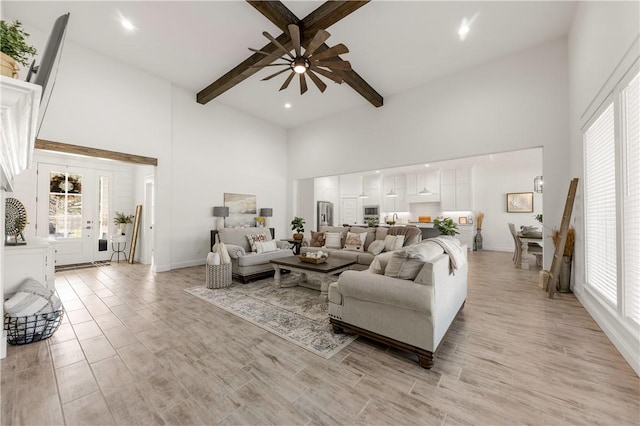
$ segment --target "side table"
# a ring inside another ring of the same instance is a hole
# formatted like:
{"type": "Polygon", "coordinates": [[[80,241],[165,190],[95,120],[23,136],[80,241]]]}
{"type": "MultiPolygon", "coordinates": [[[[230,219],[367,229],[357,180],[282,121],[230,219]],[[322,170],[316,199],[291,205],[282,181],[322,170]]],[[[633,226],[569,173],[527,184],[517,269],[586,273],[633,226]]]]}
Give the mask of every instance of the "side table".
{"type": "Polygon", "coordinates": [[[303,240],[289,239],[283,239],[280,241],[286,241],[293,245],[294,254],[299,255],[303,240]]]}
{"type": "Polygon", "coordinates": [[[113,256],[117,254],[117,263],[119,263],[120,253],[124,256],[125,260],[129,261],[125,252],[126,246],[126,235],[119,235],[117,236],[111,236],[111,243],[113,252],[110,258],[110,262],[112,260],[113,256]]]}

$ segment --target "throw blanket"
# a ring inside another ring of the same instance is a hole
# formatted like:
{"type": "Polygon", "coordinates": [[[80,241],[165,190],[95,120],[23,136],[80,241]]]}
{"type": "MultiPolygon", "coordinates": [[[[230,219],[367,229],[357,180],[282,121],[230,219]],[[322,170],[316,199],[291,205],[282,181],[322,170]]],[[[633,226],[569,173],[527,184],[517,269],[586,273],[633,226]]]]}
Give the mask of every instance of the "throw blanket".
{"type": "Polygon", "coordinates": [[[458,239],[451,236],[440,236],[428,239],[428,241],[432,241],[441,246],[446,254],[449,255],[450,262],[449,263],[449,274],[455,274],[455,270],[463,266],[466,262],[463,249],[458,239]]]}

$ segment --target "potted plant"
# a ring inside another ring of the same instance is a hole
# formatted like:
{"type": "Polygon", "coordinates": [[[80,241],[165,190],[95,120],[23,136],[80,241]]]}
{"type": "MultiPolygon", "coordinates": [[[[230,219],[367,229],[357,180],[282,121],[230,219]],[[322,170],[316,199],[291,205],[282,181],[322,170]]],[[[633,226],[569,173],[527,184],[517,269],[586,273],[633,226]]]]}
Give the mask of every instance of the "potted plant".
{"type": "Polygon", "coordinates": [[[303,235],[305,221],[303,218],[299,217],[296,216],[291,222],[292,230],[296,232],[296,233],[292,235],[295,240],[302,240],[304,237],[304,233],[303,235]]]}
{"type": "Polygon", "coordinates": [[[13,78],[17,77],[19,69],[16,62],[24,66],[28,66],[29,58],[37,53],[36,49],[32,46],[26,43],[26,39],[30,35],[20,28],[22,24],[17,20],[10,24],[3,20],[0,20],[0,45],[1,67],[1,74],[13,78]]]}
{"type": "Polygon", "coordinates": [[[117,229],[117,234],[119,235],[123,235],[126,233],[124,233],[127,224],[133,223],[133,220],[134,216],[132,215],[125,215],[124,213],[120,213],[116,211],[115,213],[114,220],[115,225],[116,223],[117,229]]]}
{"type": "Polygon", "coordinates": [[[434,222],[434,228],[438,229],[443,235],[453,236],[460,233],[458,232],[457,225],[452,218],[446,218],[438,218],[434,219],[433,224],[434,222]]]}

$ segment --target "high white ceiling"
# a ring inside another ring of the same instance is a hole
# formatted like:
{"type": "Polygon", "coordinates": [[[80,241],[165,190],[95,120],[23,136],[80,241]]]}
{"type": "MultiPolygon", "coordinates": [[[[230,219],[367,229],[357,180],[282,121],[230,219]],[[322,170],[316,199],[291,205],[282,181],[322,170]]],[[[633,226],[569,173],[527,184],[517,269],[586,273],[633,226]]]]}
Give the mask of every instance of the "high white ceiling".
{"type": "MultiPolygon", "coordinates": [[[[565,1],[496,2],[420,1],[390,1],[374,0],[327,29],[332,35],[327,44],[345,43],[351,51],[341,57],[351,62],[354,69],[386,99],[394,95],[438,78],[567,35],[577,4],[565,1]],[[474,17],[471,30],[464,43],[459,40],[457,31],[462,19],[474,17]]],[[[260,34],[265,30],[276,37],[282,32],[244,0],[230,1],[132,1],[128,2],[96,1],[2,1],[2,18],[19,19],[27,26],[48,33],[58,15],[71,11],[67,40],[171,81],[195,94],[220,77],[250,55],[248,47],[260,48],[269,42],[260,34]],[[120,13],[130,19],[137,29],[134,33],[125,32],[118,20],[120,13]]],[[[295,80],[286,91],[278,92],[286,74],[265,82],[259,80],[275,70],[271,68],[259,72],[212,101],[222,103],[285,128],[289,128],[352,108],[371,105],[346,84],[336,85],[329,81],[327,90],[322,95],[309,81],[309,91],[301,97],[295,80]],[[283,108],[288,101],[293,108],[283,108]]],[[[284,4],[301,19],[318,7],[322,1],[283,1],[284,4]]]]}

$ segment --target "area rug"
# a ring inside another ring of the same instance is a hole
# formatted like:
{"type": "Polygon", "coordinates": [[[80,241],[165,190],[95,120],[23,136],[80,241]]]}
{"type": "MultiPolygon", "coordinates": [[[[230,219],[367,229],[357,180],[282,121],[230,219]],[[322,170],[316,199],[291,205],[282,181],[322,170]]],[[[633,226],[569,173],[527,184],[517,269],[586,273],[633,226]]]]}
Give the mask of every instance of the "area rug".
{"type": "MultiPolygon", "coordinates": [[[[356,339],[357,335],[333,334],[329,321],[326,307],[319,302],[319,292],[301,287],[275,288],[273,278],[245,284],[233,283],[231,287],[216,289],[209,289],[205,286],[201,286],[184,289],[184,291],[223,309],[303,348],[326,359],[330,358],[356,339]]],[[[290,274],[285,280],[298,280],[297,274],[290,274]]]]}

